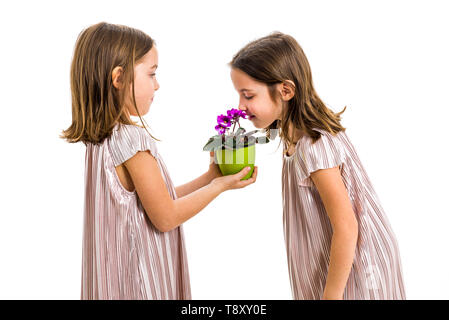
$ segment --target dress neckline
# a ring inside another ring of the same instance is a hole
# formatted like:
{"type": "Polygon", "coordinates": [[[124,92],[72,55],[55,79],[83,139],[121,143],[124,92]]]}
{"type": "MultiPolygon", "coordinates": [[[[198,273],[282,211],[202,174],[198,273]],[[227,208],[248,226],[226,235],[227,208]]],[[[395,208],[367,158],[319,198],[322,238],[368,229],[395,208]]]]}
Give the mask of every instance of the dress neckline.
{"type": "MultiPolygon", "coordinates": [[[[296,143],[295,148],[295,153],[294,151],[291,155],[287,155],[287,152],[283,151],[283,157],[285,160],[289,160],[293,158],[298,151],[298,147],[301,141],[304,137],[307,137],[305,135],[301,136],[296,143]]],[[[322,134],[325,130],[317,128],[315,128],[315,127],[311,129],[320,132],[322,134]]]]}
{"type": "Polygon", "coordinates": [[[286,151],[283,151],[283,158],[288,160],[294,157],[297,151],[298,152],[298,150],[297,150],[299,145],[299,143],[301,139],[299,139],[296,144],[294,150],[294,152],[289,156],[286,151]]]}

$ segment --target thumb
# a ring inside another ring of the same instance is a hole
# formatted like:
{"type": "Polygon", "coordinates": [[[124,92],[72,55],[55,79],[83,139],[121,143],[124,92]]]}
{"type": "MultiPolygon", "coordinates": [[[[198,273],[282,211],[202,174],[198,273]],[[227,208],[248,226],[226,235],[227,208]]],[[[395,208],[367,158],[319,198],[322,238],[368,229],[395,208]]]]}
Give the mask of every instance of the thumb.
{"type": "Polygon", "coordinates": [[[243,178],[244,176],[248,174],[248,173],[251,169],[252,168],[248,166],[248,167],[243,168],[241,171],[236,174],[237,176],[238,174],[239,178],[243,178]]]}
{"type": "Polygon", "coordinates": [[[215,161],[214,151],[211,151],[210,154],[210,164],[213,164],[215,161]]]}

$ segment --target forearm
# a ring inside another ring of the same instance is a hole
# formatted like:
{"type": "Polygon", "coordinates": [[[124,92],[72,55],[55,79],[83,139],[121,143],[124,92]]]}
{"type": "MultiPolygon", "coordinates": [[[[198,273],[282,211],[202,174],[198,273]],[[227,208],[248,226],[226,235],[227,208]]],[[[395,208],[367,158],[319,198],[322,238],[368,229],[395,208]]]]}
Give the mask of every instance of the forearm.
{"type": "Polygon", "coordinates": [[[358,230],[357,226],[352,226],[343,228],[335,229],[332,237],[329,268],[323,298],[338,299],[342,299],[344,291],[353,263],[358,234],[358,230]]]}
{"type": "Polygon", "coordinates": [[[178,199],[179,198],[183,197],[207,185],[211,182],[212,178],[211,174],[208,171],[197,178],[187,183],[182,185],[175,188],[178,199]]]}
{"type": "Polygon", "coordinates": [[[178,226],[194,216],[202,210],[213,200],[221,193],[225,190],[218,184],[211,183],[202,187],[197,190],[192,192],[185,196],[174,200],[173,205],[173,213],[169,228],[170,230],[178,226]]]}

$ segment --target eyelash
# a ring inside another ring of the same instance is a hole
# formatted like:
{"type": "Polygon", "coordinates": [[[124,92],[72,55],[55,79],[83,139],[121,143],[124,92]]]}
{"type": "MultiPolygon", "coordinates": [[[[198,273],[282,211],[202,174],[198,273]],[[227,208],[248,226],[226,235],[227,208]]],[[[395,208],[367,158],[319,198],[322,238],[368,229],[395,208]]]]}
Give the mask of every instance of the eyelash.
{"type": "Polygon", "coordinates": [[[249,97],[246,97],[245,95],[245,99],[249,100],[253,98],[253,96],[249,97]]]}
{"type": "Polygon", "coordinates": [[[156,73],[151,74],[149,75],[152,76],[152,77],[156,75],[156,73]]]}

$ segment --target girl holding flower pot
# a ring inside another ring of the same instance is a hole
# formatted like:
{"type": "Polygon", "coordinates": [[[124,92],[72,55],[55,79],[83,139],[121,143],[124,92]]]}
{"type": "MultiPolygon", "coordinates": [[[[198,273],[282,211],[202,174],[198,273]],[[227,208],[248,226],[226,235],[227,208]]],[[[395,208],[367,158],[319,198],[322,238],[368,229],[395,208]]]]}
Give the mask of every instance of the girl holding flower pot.
{"type": "Polygon", "coordinates": [[[156,144],[156,139],[143,127],[131,120],[130,116],[141,116],[148,112],[159,86],[155,72],[158,65],[158,53],[153,40],[142,31],[120,25],[99,23],[82,31],[76,43],[71,69],[72,125],[61,136],[70,143],[83,142],[86,146],[85,169],[85,193],[81,299],[191,299],[189,276],[182,224],[198,213],[221,193],[227,190],[246,187],[256,181],[257,167],[250,179],[241,180],[250,170],[246,169],[232,175],[223,176],[215,163],[211,161],[208,171],[191,182],[175,187],[156,144]]]}
{"type": "Polygon", "coordinates": [[[405,299],[405,294],[399,250],[395,236],[377,195],[355,149],[340,122],[343,111],[335,113],[324,104],[314,89],[310,67],[304,52],[293,37],[277,32],[247,44],[230,61],[232,82],[240,98],[239,109],[246,112],[255,127],[265,129],[268,138],[277,130],[284,146],[282,177],[283,212],[284,230],[291,286],[294,299],[405,299]]]}

